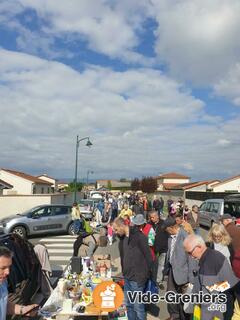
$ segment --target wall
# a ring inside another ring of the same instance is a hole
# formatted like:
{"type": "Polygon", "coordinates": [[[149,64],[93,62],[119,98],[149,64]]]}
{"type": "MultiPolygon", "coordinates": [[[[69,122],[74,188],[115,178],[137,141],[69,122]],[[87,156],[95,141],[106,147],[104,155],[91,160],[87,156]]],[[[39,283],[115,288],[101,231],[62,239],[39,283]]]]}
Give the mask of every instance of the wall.
{"type": "Polygon", "coordinates": [[[187,189],[187,191],[206,191],[207,187],[205,183],[204,185],[197,186],[195,187],[190,188],[192,189],[187,189]]]}
{"type": "Polygon", "coordinates": [[[36,188],[36,194],[42,194],[42,187],[43,189],[43,194],[46,194],[51,193],[51,185],[41,184],[43,185],[39,184],[35,184],[36,188]]]}
{"type": "MultiPolygon", "coordinates": [[[[72,193],[59,193],[61,194],[38,195],[16,195],[0,196],[0,219],[7,216],[25,211],[34,207],[35,206],[46,204],[61,204],[72,205],[73,201],[73,197],[72,193]]],[[[77,196],[77,198],[79,198],[81,194],[79,192],[77,196]]]]}
{"type": "Polygon", "coordinates": [[[240,178],[234,180],[227,182],[226,182],[218,186],[217,185],[212,187],[214,192],[218,192],[231,191],[235,190],[239,192],[240,192],[240,178]]]}
{"type": "MultiPolygon", "coordinates": [[[[32,192],[32,182],[16,176],[3,170],[0,170],[0,179],[14,186],[12,190],[11,188],[11,191],[17,191],[18,194],[31,194],[32,192]]],[[[7,194],[7,191],[9,190],[5,190],[4,189],[3,194],[7,194]]]]}
{"type": "Polygon", "coordinates": [[[188,179],[176,179],[164,178],[163,181],[163,183],[173,183],[180,184],[189,183],[190,180],[188,179]]]}

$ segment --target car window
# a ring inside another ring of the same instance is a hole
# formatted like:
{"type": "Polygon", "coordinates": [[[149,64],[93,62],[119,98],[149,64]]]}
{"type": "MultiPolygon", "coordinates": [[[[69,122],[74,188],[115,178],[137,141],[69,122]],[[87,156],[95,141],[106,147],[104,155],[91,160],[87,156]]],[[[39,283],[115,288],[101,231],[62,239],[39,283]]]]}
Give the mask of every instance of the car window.
{"type": "Polygon", "coordinates": [[[43,207],[37,210],[32,213],[32,217],[40,217],[49,216],[51,213],[51,207],[43,207]]]}
{"type": "Polygon", "coordinates": [[[214,213],[218,213],[219,212],[219,208],[220,204],[215,202],[212,202],[210,205],[210,212],[214,213]]]}
{"type": "Polygon", "coordinates": [[[240,218],[240,204],[239,202],[235,203],[231,202],[228,202],[224,204],[224,213],[228,213],[235,217],[236,218],[240,218]],[[227,211],[228,209],[228,212],[225,212],[225,206],[227,211]]]}
{"type": "Polygon", "coordinates": [[[52,210],[52,215],[65,215],[69,213],[69,208],[67,207],[53,207],[52,210]]]}
{"type": "Polygon", "coordinates": [[[202,203],[199,209],[200,211],[204,211],[206,208],[206,202],[205,202],[203,203],[202,203]]]}
{"type": "Polygon", "coordinates": [[[206,205],[205,210],[206,212],[210,212],[211,203],[209,202],[207,202],[206,205]]]}

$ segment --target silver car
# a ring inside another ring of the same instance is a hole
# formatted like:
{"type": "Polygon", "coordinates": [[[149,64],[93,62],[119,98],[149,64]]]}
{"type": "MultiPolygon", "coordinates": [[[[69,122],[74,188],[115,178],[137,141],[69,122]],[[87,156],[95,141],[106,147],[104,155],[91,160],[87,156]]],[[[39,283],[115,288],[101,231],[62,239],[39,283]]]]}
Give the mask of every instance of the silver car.
{"type": "Polygon", "coordinates": [[[213,223],[218,223],[220,218],[223,214],[227,213],[234,217],[237,222],[240,217],[240,197],[229,196],[224,199],[211,199],[204,201],[201,205],[199,209],[199,214],[200,224],[209,227],[211,227],[213,223]]]}
{"type": "MultiPolygon", "coordinates": [[[[29,210],[23,213],[11,216],[0,220],[0,232],[5,234],[10,233],[16,233],[23,237],[26,237],[31,235],[35,235],[55,233],[63,233],[73,234],[73,222],[71,216],[71,206],[63,205],[40,205],[29,210]]],[[[86,214],[86,218],[90,218],[90,215],[86,214]]]]}

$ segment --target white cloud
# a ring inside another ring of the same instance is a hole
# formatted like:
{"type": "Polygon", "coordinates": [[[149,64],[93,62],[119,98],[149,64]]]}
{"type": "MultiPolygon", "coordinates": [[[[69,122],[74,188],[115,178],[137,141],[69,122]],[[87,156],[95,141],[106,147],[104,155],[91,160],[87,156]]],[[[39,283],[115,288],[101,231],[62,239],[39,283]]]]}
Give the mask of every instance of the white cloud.
{"type": "Polygon", "coordinates": [[[215,84],[214,88],[217,95],[225,97],[231,101],[234,105],[240,106],[240,63],[237,63],[229,72],[226,76],[217,83],[215,84]]]}
{"type": "Polygon", "coordinates": [[[152,0],[155,8],[156,18],[159,24],[156,34],[157,38],[156,47],[156,51],[160,60],[168,64],[171,73],[181,79],[193,81],[196,84],[210,85],[220,78],[239,60],[240,50],[240,44],[238,40],[238,36],[240,25],[240,2],[236,0],[186,0],[182,1],[152,0]]]}
{"type": "Polygon", "coordinates": [[[221,144],[215,143],[222,139],[233,141],[240,135],[239,118],[231,122],[222,122],[221,126],[212,120],[204,125],[197,125],[197,121],[205,116],[204,105],[202,101],[196,99],[179,83],[165,76],[161,72],[147,68],[117,72],[110,69],[90,66],[80,73],[61,63],[44,60],[26,54],[7,51],[0,49],[0,85],[1,105],[0,132],[1,166],[14,168],[39,173],[46,171],[52,175],[72,177],[74,169],[74,152],[76,135],[91,137],[94,146],[90,149],[85,148],[84,143],[80,145],[79,161],[80,175],[85,176],[88,169],[94,170],[96,176],[111,176],[116,177],[132,175],[153,174],[162,171],[174,169],[185,172],[198,167],[198,175],[219,174],[229,170],[229,163],[233,171],[240,167],[236,154],[239,154],[239,144],[233,144],[231,152],[223,153],[221,144]]]}

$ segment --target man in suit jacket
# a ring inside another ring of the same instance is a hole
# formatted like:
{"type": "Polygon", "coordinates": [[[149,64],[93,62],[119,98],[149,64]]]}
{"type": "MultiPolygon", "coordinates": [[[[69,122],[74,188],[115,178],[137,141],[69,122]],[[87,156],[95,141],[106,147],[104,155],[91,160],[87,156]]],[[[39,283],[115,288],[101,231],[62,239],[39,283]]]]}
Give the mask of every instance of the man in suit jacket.
{"type": "MultiPolygon", "coordinates": [[[[184,230],[176,223],[174,218],[170,217],[164,221],[163,228],[169,233],[167,258],[166,260],[167,264],[166,267],[168,275],[167,291],[172,291],[178,293],[184,293],[189,282],[193,282],[192,271],[196,262],[194,262],[192,258],[188,256],[184,249],[183,243],[185,239],[189,234],[184,230]]],[[[168,311],[171,317],[167,319],[170,320],[176,319],[180,320],[186,320],[190,316],[184,313],[182,304],[168,304],[168,311]]]]}

